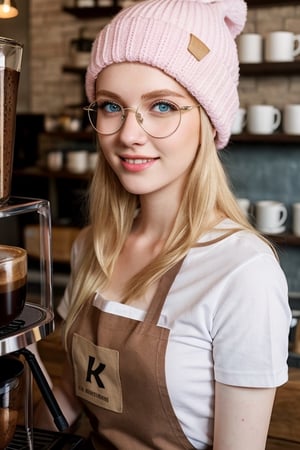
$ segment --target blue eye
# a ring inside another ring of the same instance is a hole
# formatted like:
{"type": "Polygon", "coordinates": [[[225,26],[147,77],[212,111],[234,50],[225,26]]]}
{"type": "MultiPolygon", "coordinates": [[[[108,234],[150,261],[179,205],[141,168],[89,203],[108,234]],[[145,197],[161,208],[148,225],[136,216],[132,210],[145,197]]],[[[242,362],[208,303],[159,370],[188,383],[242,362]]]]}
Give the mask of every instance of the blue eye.
{"type": "Polygon", "coordinates": [[[178,109],[176,105],[168,101],[162,100],[154,103],[151,108],[153,112],[164,114],[169,113],[173,111],[177,111],[178,109]]]}
{"type": "Polygon", "coordinates": [[[118,104],[114,102],[106,101],[97,104],[98,110],[108,113],[119,113],[122,111],[122,107],[118,104]]]}

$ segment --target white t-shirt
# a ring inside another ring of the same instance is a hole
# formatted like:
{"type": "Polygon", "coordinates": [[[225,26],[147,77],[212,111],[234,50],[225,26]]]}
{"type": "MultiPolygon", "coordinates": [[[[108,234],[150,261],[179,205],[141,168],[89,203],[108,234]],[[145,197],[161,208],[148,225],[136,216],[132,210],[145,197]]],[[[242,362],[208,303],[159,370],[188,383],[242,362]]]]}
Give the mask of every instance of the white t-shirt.
{"type": "MultiPolygon", "coordinates": [[[[166,377],[169,394],[175,412],[185,434],[196,449],[202,449],[212,442],[213,431],[214,381],[236,386],[253,387],[273,387],[281,385],[287,381],[288,336],[291,317],[288,301],[288,293],[286,279],[271,249],[259,238],[249,232],[241,231],[213,244],[191,249],[184,261],[166,299],[158,325],[171,329],[166,355],[166,377]]],[[[94,304],[102,310],[142,321],[145,313],[139,309],[117,302],[104,300],[99,293],[95,295],[94,304]]],[[[68,287],[58,311],[65,319],[69,306],[68,287]]],[[[202,238],[200,243],[216,238],[221,232],[216,230],[202,238]]],[[[221,225],[224,230],[235,226],[230,220],[224,220],[221,225]]],[[[73,258],[81,258],[78,244],[74,247],[73,258]]]]}

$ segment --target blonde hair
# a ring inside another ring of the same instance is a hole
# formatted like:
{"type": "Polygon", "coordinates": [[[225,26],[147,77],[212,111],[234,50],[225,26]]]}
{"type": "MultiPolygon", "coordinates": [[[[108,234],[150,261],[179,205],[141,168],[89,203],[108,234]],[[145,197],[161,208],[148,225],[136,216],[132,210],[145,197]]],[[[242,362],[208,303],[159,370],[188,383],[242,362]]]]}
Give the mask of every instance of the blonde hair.
{"type": "MultiPolygon", "coordinates": [[[[258,234],[244,216],[240,209],[232,192],[215,146],[213,130],[206,113],[200,107],[201,135],[199,149],[186,182],[182,200],[172,229],[159,255],[131,279],[128,284],[122,301],[126,302],[129,298],[138,298],[144,294],[150,284],[156,281],[174,265],[186,255],[190,249],[209,228],[206,218],[215,210],[237,223],[237,229],[246,229],[254,233],[258,234]]],[[[131,229],[139,202],[138,196],[128,193],[123,187],[100,151],[98,164],[91,184],[89,201],[90,207],[91,232],[87,237],[84,257],[77,272],[71,294],[71,302],[72,306],[67,318],[65,332],[66,336],[81,305],[98,290],[103,290],[108,283],[119,255],[131,229]]]]}

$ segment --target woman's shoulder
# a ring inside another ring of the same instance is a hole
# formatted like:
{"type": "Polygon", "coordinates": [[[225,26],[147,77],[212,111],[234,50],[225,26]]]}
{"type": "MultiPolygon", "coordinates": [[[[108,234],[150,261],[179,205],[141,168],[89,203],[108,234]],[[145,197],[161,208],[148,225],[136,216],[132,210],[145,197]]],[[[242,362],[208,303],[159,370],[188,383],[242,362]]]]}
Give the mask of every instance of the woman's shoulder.
{"type": "Polygon", "coordinates": [[[265,238],[254,231],[243,228],[233,221],[226,219],[199,241],[196,248],[192,249],[187,260],[187,264],[203,268],[203,263],[207,267],[214,268],[214,272],[218,276],[223,275],[230,278],[235,274],[244,275],[248,277],[250,270],[252,274],[257,274],[261,271],[269,274],[272,279],[273,276],[282,277],[282,270],[278,257],[274,248],[268,242],[265,238]]]}
{"type": "Polygon", "coordinates": [[[228,251],[234,252],[234,254],[262,254],[275,255],[271,245],[268,240],[251,228],[247,229],[230,219],[225,219],[199,240],[198,246],[209,246],[222,247],[223,252],[225,248],[228,251]]]}

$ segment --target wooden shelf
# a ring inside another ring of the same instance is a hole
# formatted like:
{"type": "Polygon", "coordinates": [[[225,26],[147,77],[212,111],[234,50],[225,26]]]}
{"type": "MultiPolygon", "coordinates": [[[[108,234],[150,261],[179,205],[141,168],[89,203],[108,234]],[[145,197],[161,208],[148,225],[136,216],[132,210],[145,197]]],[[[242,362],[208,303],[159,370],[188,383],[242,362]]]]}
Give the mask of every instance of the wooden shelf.
{"type": "Polygon", "coordinates": [[[119,12],[122,8],[119,6],[103,7],[99,7],[95,6],[93,7],[63,7],[63,11],[81,19],[94,19],[98,17],[109,17],[113,16],[119,12]]]}
{"type": "Polygon", "coordinates": [[[287,233],[283,233],[285,234],[275,235],[266,235],[267,238],[275,243],[279,245],[296,246],[300,246],[300,237],[287,233]]]}
{"type": "Polygon", "coordinates": [[[299,0],[252,0],[248,0],[247,3],[249,8],[262,8],[276,6],[282,6],[299,5],[299,0]]]}
{"type": "Polygon", "coordinates": [[[29,167],[21,169],[15,169],[12,176],[27,176],[41,178],[45,178],[68,179],[72,179],[85,180],[90,181],[92,174],[92,172],[87,172],[79,174],[73,173],[66,170],[54,171],[49,170],[45,168],[33,167],[29,167]]]}
{"type": "MultiPolygon", "coordinates": [[[[296,75],[300,75],[300,59],[299,61],[287,62],[268,62],[248,64],[242,63],[240,65],[240,76],[277,76],[296,75]]],[[[72,73],[84,76],[86,72],[86,68],[77,67],[68,65],[63,66],[63,71],[67,73],[72,73]]]]}
{"type": "Polygon", "coordinates": [[[64,140],[68,140],[91,141],[91,143],[95,136],[95,133],[92,131],[81,131],[77,132],[59,131],[56,131],[52,132],[43,132],[42,134],[49,137],[50,139],[51,137],[58,138],[64,140]]]}
{"type": "MultiPolygon", "coordinates": [[[[237,143],[267,143],[274,144],[274,148],[276,148],[275,145],[288,144],[300,144],[300,135],[288,135],[280,132],[276,132],[272,134],[264,135],[251,134],[246,132],[244,133],[231,135],[230,142],[237,143]]],[[[280,148],[282,149],[282,145],[280,148]]]]}
{"type": "Polygon", "coordinates": [[[288,62],[272,62],[254,63],[240,64],[240,76],[276,76],[299,75],[300,71],[300,60],[296,61],[288,62]]]}
{"type": "Polygon", "coordinates": [[[78,67],[66,65],[62,67],[63,72],[68,73],[79,74],[77,75],[85,76],[86,70],[86,68],[82,67],[78,67]]]}
{"type": "MultiPolygon", "coordinates": [[[[90,7],[63,7],[64,11],[73,15],[79,18],[93,18],[101,16],[106,17],[111,16],[115,14],[121,10],[121,7],[119,6],[117,1],[115,1],[115,5],[110,7],[96,7],[98,6],[90,7]]],[[[299,0],[248,0],[247,2],[248,8],[262,8],[276,6],[280,6],[299,5],[299,0]]]]}

